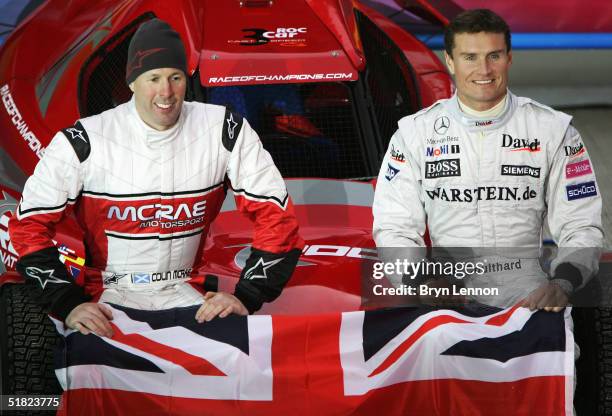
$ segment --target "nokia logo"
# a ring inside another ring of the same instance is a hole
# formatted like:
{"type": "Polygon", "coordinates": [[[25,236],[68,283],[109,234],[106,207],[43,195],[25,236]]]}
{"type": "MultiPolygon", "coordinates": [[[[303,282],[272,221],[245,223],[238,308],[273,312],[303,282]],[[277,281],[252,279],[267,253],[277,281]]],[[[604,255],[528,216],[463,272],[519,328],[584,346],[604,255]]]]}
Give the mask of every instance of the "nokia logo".
{"type": "Polygon", "coordinates": [[[446,159],[442,160],[430,162],[426,162],[425,167],[425,178],[431,179],[433,178],[446,177],[461,176],[460,165],[460,159],[446,159]]]}

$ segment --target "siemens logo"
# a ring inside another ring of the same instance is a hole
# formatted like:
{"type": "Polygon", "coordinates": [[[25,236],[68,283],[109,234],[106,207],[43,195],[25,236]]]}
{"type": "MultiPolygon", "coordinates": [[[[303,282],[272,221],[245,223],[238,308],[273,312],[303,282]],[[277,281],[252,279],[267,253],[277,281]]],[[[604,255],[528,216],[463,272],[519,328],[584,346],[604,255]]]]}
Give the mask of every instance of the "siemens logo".
{"type": "Polygon", "coordinates": [[[502,165],[501,170],[501,175],[508,176],[530,176],[536,178],[540,178],[540,168],[536,168],[529,166],[524,165],[520,166],[512,165],[502,165]]]}
{"type": "Polygon", "coordinates": [[[596,186],[594,181],[589,181],[589,182],[566,186],[567,196],[569,201],[593,196],[596,196],[597,194],[596,186]]]}

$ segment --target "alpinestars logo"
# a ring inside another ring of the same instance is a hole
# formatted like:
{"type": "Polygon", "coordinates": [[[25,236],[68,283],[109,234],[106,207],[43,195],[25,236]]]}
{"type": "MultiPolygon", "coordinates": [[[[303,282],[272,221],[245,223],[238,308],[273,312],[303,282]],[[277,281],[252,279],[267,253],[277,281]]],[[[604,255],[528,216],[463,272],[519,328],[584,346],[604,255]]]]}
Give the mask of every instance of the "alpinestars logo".
{"type": "Polygon", "coordinates": [[[53,275],[54,269],[47,270],[43,270],[35,267],[26,267],[25,271],[26,275],[38,281],[44,291],[44,289],[48,283],[59,284],[68,284],[71,282],[64,280],[60,279],[53,275]]]}
{"type": "Polygon", "coordinates": [[[87,141],[83,135],[83,131],[73,127],[74,128],[70,128],[66,129],[66,132],[70,133],[72,139],[79,139],[86,143],[87,143],[87,141]]]}
{"type": "Polygon", "coordinates": [[[234,135],[235,129],[238,124],[238,123],[234,121],[233,116],[233,115],[230,111],[230,115],[228,119],[225,120],[228,122],[228,126],[227,130],[228,134],[228,137],[232,140],[234,139],[234,135]]]}
{"type": "Polygon", "coordinates": [[[540,145],[541,145],[540,141],[536,138],[536,139],[528,139],[515,138],[508,134],[502,134],[502,148],[509,148],[513,152],[521,151],[534,152],[539,152],[541,149],[540,145]]]}
{"type": "Polygon", "coordinates": [[[109,276],[104,277],[103,282],[105,286],[113,284],[118,284],[119,280],[126,276],[128,274],[123,274],[113,273],[109,276]]]}
{"type": "Polygon", "coordinates": [[[259,279],[266,279],[268,278],[267,274],[267,270],[277,264],[281,262],[283,258],[273,260],[266,262],[264,261],[263,257],[258,259],[255,265],[245,272],[244,279],[248,280],[259,279]]]}
{"type": "Polygon", "coordinates": [[[143,61],[144,58],[165,49],[166,48],[153,48],[146,50],[138,50],[134,56],[133,60],[130,63],[128,67],[126,73],[127,71],[128,76],[136,69],[142,67],[143,61]]]}

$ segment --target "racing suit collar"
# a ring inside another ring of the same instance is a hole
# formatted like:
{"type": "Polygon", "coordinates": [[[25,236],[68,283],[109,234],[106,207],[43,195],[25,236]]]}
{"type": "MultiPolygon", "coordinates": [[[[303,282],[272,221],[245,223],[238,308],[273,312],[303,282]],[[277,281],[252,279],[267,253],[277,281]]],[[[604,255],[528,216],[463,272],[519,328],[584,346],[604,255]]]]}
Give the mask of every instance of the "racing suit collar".
{"type": "Polygon", "coordinates": [[[460,108],[457,93],[454,94],[453,97],[444,104],[452,117],[458,121],[468,129],[468,131],[484,131],[496,129],[505,124],[512,116],[516,107],[516,98],[508,89],[507,93],[505,105],[500,114],[494,117],[474,117],[463,112],[460,108]]]}
{"type": "Polygon", "coordinates": [[[132,117],[140,137],[142,137],[148,145],[154,145],[166,143],[174,138],[180,130],[179,126],[182,125],[184,118],[184,108],[185,102],[184,104],[176,124],[169,129],[162,131],[157,130],[151,127],[144,122],[138,113],[136,108],[134,96],[132,94],[132,97],[128,103],[129,108],[129,112],[132,117]]]}

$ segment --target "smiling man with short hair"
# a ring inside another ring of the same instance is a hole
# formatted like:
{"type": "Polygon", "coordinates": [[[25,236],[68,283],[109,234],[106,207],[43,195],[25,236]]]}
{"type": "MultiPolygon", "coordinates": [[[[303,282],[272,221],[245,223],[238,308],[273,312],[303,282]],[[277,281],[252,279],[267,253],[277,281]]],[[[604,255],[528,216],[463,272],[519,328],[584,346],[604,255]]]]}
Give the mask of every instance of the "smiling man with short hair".
{"type": "Polygon", "coordinates": [[[472,300],[499,306],[510,306],[521,301],[532,309],[559,311],[566,305],[571,294],[585,285],[597,271],[600,251],[603,244],[601,217],[602,204],[592,164],[579,132],[571,125],[570,116],[527,98],[514,96],[507,88],[509,71],[512,61],[510,30],[502,18],[486,9],[464,11],[450,22],[445,32],[445,60],[456,86],[456,94],[399,121],[398,129],[391,139],[378,179],[373,209],[374,217],[373,235],[379,248],[420,247],[425,245],[424,236],[427,226],[433,247],[495,247],[495,263],[488,266],[483,276],[473,276],[472,284],[505,287],[497,298],[476,298],[472,300]],[[520,248],[540,248],[545,217],[559,250],[548,274],[543,271],[537,257],[520,257],[520,248]]]}
{"type": "Polygon", "coordinates": [[[85,334],[112,335],[111,312],[102,302],[148,310],[201,305],[194,318],[201,322],[228,315],[252,313],[279,296],[295,267],[303,244],[286,186],[272,159],[246,120],[222,106],[184,101],[187,85],[187,60],[184,46],[178,33],[159,18],[141,24],[130,42],[125,79],[133,93],[132,100],[95,116],[84,118],[56,134],[24,188],[22,200],[10,224],[11,240],[20,257],[16,268],[33,286],[32,291],[44,307],[70,327],[85,334]],[[201,263],[204,245],[210,225],[220,211],[228,187],[234,189],[238,209],[255,221],[252,251],[233,293],[208,292],[204,295],[189,278],[201,263]],[[69,277],[52,239],[57,225],[72,210],[83,231],[87,252],[86,287],[102,283],[100,290],[87,293],[69,277]]]}

